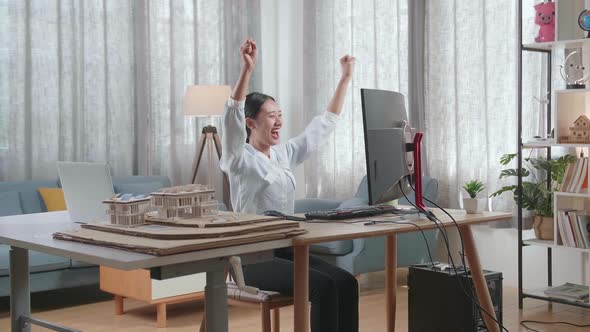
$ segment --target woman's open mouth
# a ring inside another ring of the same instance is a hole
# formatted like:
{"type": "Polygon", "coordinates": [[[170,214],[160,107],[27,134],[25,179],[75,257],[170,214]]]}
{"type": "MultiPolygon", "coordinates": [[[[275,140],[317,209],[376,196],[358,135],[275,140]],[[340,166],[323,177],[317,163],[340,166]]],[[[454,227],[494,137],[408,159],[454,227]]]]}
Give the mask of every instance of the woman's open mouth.
{"type": "Polygon", "coordinates": [[[273,129],[272,128],[271,133],[272,138],[276,140],[279,139],[279,129],[273,129]]]}

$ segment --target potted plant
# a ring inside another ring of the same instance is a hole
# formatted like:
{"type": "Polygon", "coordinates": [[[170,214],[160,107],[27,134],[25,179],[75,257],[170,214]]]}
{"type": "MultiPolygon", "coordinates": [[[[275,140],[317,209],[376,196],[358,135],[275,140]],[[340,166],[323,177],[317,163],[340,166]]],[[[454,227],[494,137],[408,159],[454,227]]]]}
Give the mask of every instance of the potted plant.
{"type": "Polygon", "coordinates": [[[477,180],[472,180],[465,183],[463,189],[469,194],[470,198],[463,198],[463,206],[465,210],[466,210],[468,214],[473,214],[480,213],[484,210],[486,200],[484,199],[477,198],[477,195],[485,189],[484,185],[481,181],[477,180]]]}
{"type": "MultiPolygon", "coordinates": [[[[576,157],[568,154],[556,159],[534,158],[525,158],[523,164],[523,168],[519,170],[514,168],[502,169],[499,179],[522,176],[522,208],[535,213],[533,227],[535,231],[535,235],[538,239],[553,240],[554,229],[553,214],[553,192],[557,191],[563,180],[564,174],[568,164],[576,161],[576,157]]],[[[512,192],[515,202],[518,199],[519,189],[517,185],[502,186],[502,188],[490,195],[490,197],[495,197],[500,195],[505,192],[512,192]]],[[[502,166],[507,166],[516,156],[516,154],[507,154],[501,157],[500,162],[502,166]]]]}

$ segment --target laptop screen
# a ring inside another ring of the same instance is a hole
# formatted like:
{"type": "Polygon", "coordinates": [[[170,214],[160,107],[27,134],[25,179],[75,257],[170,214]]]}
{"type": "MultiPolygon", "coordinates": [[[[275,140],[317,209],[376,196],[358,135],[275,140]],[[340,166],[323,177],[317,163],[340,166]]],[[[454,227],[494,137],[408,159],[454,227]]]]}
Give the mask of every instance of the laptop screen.
{"type": "Polygon", "coordinates": [[[61,162],[58,162],[57,166],[61,184],[63,189],[67,207],[72,221],[82,223],[90,223],[103,222],[108,220],[106,210],[102,203],[103,200],[111,198],[114,194],[113,184],[108,166],[104,163],[61,162]]]}

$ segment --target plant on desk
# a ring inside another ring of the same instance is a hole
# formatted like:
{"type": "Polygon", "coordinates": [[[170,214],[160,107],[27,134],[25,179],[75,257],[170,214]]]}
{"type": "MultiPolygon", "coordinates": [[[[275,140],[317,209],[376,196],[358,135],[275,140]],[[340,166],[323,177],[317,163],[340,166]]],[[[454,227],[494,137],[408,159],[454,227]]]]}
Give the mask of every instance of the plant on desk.
{"type": "Polygon", "coordinates": [[[485,189],[484,185],[481,181],[477,180],[472,180],[465,183],[463,189],[469,194],[470,198],[463,198],[463,206],[469,214],[481,213],[485,205],[485,200],[477,198],[477,195],[485,189]]]}
{"type": "MultiPolygon", "coordinates": [[[[506,168],[501,171],[499,179],[522,176],[522,207],[526,210],[535,212],[533,227],[535,230],[535,234],[538,239],[553,240],[553,193],[558,190],[563,180],[564,174],[568,164],[576,161],[576,157],[568,154],[557,159],[533,158],[525,158],[522,169],[518,170],[514,168],[506,168]]],[[[519,189],[517,185],[502,186],[502,188],[490,195],[490,197],[495,197],[507,192],[512,192],[515,203],[518,198],[519,189]]],[[[511,163],[517,154],[506,154],[501,157],[500,162],[502,166],[506,166],[511,163]]]]}

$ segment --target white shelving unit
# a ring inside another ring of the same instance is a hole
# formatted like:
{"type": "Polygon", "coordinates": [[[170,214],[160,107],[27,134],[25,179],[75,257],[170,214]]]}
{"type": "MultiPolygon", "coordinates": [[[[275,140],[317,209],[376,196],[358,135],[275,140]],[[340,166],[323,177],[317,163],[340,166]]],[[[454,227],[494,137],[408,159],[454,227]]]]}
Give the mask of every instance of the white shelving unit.
{"type": "Polygon", "coordinates": [[[574,247],[570,247],[562,245],[555,244],[555,241],[549,240],[527,239],[529,240],[522,240],[525,245],[535,246],[539,246],[549,248],[568,250],[573,251],[585,253],[590,253],[590,249],[578,248],[574,247]]]}
{"type": "MultiPolygon", "coordinates": [[[[520,43],[519,88],[523,85],[522,67],[523,59],[522,52],[537,52],[547,56],[547,85],[550,92],[547,116],[548,132],[554,129],[554,138],[546,141],[529,141],[523,144],[522,130],[523,126],[522,109],[522,101],[519,105],[518,124],[518,131],[520,146],[518,153],[518,169],[523,165],[523,149],[546,149],[547,158],[551,158],[552,148],[560,148],[575,149],[576,154],[583,152],[585,157],[590,156],[590,143],[573,143],[563,138],[568,135],[573,122],[581,115],[590,116],[590,82],[586,83],[587,87],[583,89],[552,89],[552,83],[551,75],[556,64],[551,63],[554,56],[565,49],[580,48],[584,54],[583,61],[588,61],[588,56],[590,49],[590,39],[585,38],[587,33],[580,29],[577,22],[579,13],[590,6],[590,0],[553,0],[556,4],[555,18],[556,22],[555,41],[544,43],[523,43],[522,26],[522,1],[519,1],[519,13],[520,21],[519,39],[520,43]]],[[[547,249],[548,274],[548,286],[552,286],[553,279],[552,250],[566,250],[570,252],[581,253],[587,261],[590,249],[578,248],[565,246],[558,240],[557,211],[565,209],[590,210],[590,191],[586,190],[580,193],[558,192],[554,194],[554,240],[523,239],[522,218],[522,213],[519,208],[518,251],[519,307],[523,308],[523,298],[532,298],[590,308],[590,304],[551,298],[544,294],[543,289],[526,289],[523,282],[523,248],[530,246],[543,247],[547,249]]],[[[586,67],[590,67],[590,63],[584,63],[586,67]]]]}
{"type": "Polygon", "coordinates": [[[551,42],[539,43],[531,43],[523,44],[523,48],[528,50],[549,51],[555,48],[559,48],[563,47],[572,48],[583,47],[587,45],[590,46],[590,40],[585,38],[581,39],[563,40],[551,42]]]}

